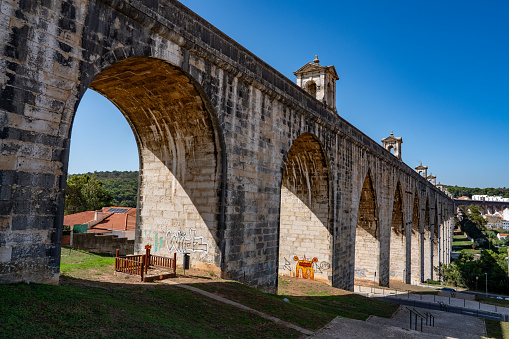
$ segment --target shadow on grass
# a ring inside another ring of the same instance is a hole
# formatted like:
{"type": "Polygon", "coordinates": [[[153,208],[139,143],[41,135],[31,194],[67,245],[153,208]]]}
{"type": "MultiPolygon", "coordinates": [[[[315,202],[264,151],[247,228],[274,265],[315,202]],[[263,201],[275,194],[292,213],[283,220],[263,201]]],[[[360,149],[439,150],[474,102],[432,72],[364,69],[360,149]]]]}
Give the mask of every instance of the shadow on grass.
{"type": "Polygon", "coordinates": [[[389,302],[374,299],[351,293],[343,295],[321,296],[299,296],[267,294],[237,282],[213,282],[211,283],[194,283],[189,285],[226,298],[283,320],[311,330],[318,330],[338,316],[361,320],[365,320],[371,315],[390,317],[400,306],[389,302]],[[282,300],[287,298],[288,302],[282,300]]]}
{"type": "Polygon", "coordinates": [[[277,338],[298,337],[301,333],[237,308],[203,296],[171,285],[146,283],[138,284],[99,282],[83,279],[64,277],[61,285],[21,284],[0,285],[0,332],[11,337],[73,337],[158,338],[162,337],[223,338],[227,337],[264,338],[277,338]]]}
{"type": "MultiPolygon", "coordinates": [[[[148,332],[166,336],[180,336],[176,329],[185,328],[188,332],[181,336],[199,337],[203,334],[210,338],[221,332],[221,337],[233,336],[252,337],[292,337],[295,333],[286,328],[254,315],[207,297],[162,282],[150,283],[139,283],[139,277],[129,276],[115,276],[111,274],[114,258],[81,251],[71,250],[66,258],[62,257],[61,269],[66,275],[61,277],[62,286],[56,288],[67,288],[75,292],[64,291],[71,302],[75,295],[87,295],[81,299],[77,309],[88,302],[95,295],[100,295],[99,300],[91,303],[104,313],[104,317],[112,322],[118,317],[126,320],[125,327],[146,319],[159,319],[160,314],[166,315],[168,325],[164,322],[155,330],[148,332]],[[138,304],[137,309],[125,305],[138,304]],[[250,319],[247,326],[245,319],[250,319]],[[224,331],[216,332],[222,327],[224,331]],[[201,322],[205,318],[209,322],[201,322]]],[[[207,291],[310,330],[318,330],[338,316],[364,320],[371,315],[390,317],[397,309],[398,305],[384,301],[372,299],[337,289],[326,288],[313,281],[298,281],[306,291],[306,296],[291,296],[292,290],[286,295],[277,295],[267,294],[237,282],[215,280],[210,277],[188,272],[192,275],[178,275],[186,284],[207,291]],[[318,292],[330,295],[324,296],[315,296],[318,292]]],[[[114,337],[125,328],[115,323],[109,325],[107,332],[111,331],[114,337]]],[[[92,325],[85,333],[93,336],[102,331],[92,325]]],[[[143,323],[141,332],[134,331],[126,334],[134,336],[148,330],[149,326],[143,323]]],[[[57,308],[73,309],[74,305],[60,304],[57,308]]],[[[102,323],[98,320],[87,316],[90,323],[102,323]]],[[[75,327],[62,324],[66,331],[75,327]]],[[[153,326],[158,326],[158,321],[148,322],[153,326]]]]}
{"type": "Polygon", "coordinates": [[[486,319],[485,321],[486,327],[487,337],[492,338],[502,338],[506,339],[509,338],[509,324],[504,322],[493,320],[486,319]]]}

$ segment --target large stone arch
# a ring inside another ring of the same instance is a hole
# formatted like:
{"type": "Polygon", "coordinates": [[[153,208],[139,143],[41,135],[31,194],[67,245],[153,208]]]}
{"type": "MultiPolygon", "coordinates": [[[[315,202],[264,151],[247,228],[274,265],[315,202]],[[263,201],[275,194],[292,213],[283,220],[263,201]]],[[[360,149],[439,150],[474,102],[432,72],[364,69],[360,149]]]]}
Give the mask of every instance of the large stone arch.
{"type": "Polygon", "coordinates": [[[333,232],[331,222],[332,213],[331,176],[329,162],[322,143],[314,134],[304,133],[296,139],[287,154],[282,176],[279,236],[279,266],[278,271],[280,275],[289,275],[320,280],[332,284],[332,278],[333,232]]]}
{"type": "Polygon", "coordinates": [[[216,116],[200,86],[180,68],[160,59],[147,57],[131,57],[114,63],[103,70],[94,78],[89,87],[103,95],[115,104],[127,119],[135,135],[139,149],[140,165],[140,178],[135,252],[141,252],[145,245],[152,245],[153,254],[169,255],[175,253],[191,252],[191,264],[196,267],[205,266],[219,272],[222,266],[223,202],[223,143],[216,116]]]}
{"type": "Polygon", "coordinates": [[[378,206],[376,192],[372,174],[369,168],[363,182],[360,198],[355,231],[355,279],[373,281],[379,281],[380,273],[380,230],[378,214],[378,206]]]}
{"type": "Polygon", "coordinates": [[[404,207],[403,196],[400,181],[398,180],[394,194],[390,239],[390,273],[391,279],[399,280],[405,282],[405,273],[407,265],[407,245],[410,245],[407,241],[404,217],[404,207]]]}

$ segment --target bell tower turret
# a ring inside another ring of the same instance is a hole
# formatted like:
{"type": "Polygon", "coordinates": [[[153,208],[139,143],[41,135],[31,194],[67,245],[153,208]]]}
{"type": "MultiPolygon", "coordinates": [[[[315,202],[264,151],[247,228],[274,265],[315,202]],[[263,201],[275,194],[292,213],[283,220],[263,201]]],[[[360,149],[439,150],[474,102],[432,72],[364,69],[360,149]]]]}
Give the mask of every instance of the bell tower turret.
{"type": "Polygon", "coordinates": [[[297,85],[304,89],[314,97],[330,108],[336,111],[336,82],[339,78],[333,65],[329,66],[323,66],[319,64],[318,56],[316,55],[314,60],[305,65],[293,73],[297,78],[297,85]]]}

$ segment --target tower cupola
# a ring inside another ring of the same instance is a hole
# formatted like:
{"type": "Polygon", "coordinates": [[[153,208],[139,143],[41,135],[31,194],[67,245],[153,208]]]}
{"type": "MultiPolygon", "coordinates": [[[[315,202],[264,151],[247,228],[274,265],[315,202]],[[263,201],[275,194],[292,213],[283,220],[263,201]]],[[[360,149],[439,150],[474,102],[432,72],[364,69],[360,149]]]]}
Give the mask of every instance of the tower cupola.
{"type": "Polygon", "coordinates": [[[401,145],[403,142],[401,137],[394,137],[393,133],[391,130],[390,136],[381,140],[383,144],[383,147],[390,152],[394,149],[394,151],[393,155],[397,157],[400,160],[402,160],[401,147],[401,145]]]}
{"type": "Polygon", "coordinates": [[[334,66],[321,66],[317,54],[313,62],[309,62],[298,70],[293,73],[297,78],[297,85],[307,91],[307,92],[330,108],[336,111],[336,82],[339,78],[334,66]]]}

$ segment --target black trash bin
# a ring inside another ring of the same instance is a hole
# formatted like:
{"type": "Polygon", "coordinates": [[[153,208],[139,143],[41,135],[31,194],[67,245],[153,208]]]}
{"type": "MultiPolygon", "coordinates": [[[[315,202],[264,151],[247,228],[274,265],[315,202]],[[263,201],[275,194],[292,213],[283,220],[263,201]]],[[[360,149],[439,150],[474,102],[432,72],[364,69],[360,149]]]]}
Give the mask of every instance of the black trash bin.
{"type": "Polygon", "coordinates": [[[184,252],[183,255],[183,265],[184,273],[186,269],[188,270],[190,266],[190,257],[188,252],[184,252]]]}

